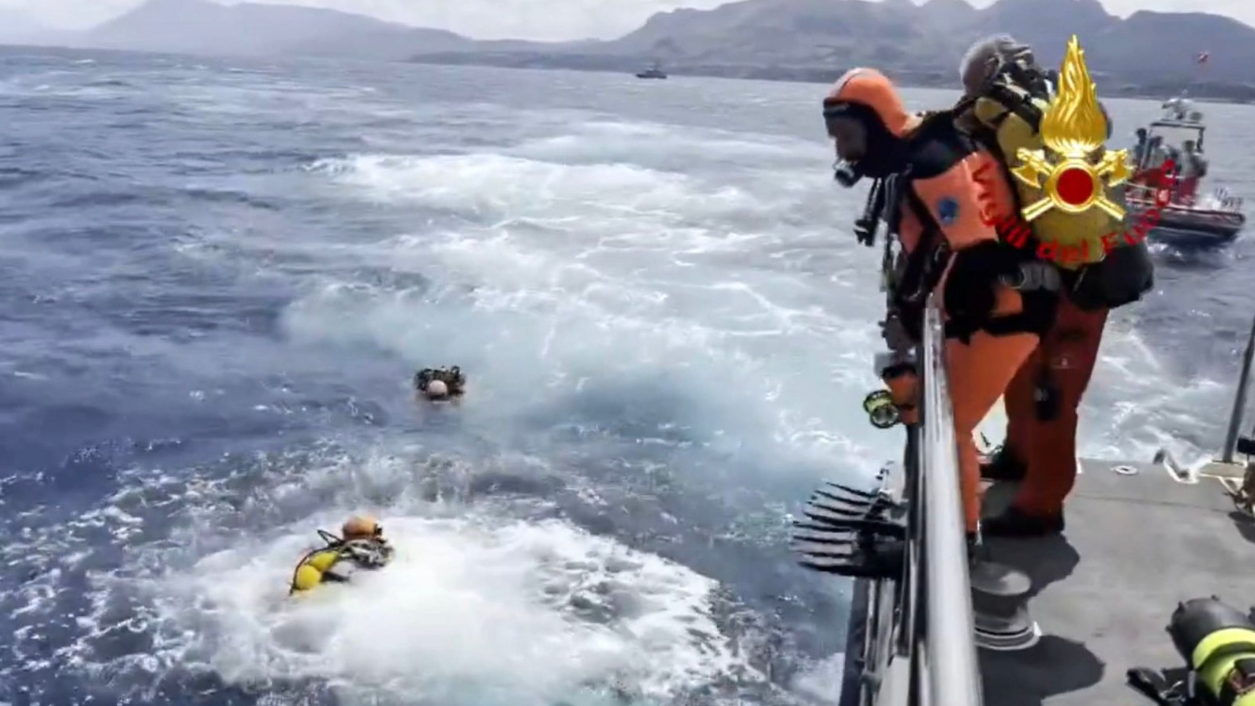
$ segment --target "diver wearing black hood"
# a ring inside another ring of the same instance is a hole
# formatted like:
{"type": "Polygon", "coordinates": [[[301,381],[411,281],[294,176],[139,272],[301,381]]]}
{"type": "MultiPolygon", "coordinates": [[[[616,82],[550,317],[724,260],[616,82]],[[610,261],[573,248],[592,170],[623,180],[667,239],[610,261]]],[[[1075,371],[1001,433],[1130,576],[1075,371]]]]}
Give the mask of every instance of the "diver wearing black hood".
{"type": "MultiPolygon", "coordinates": [[[[897,347],[889,333],[893,327],[918,341],[926,301],[935,291],[941,295],[947,335],[945,361],[954,411],[966,529],[975,538],[980,514],[978,457],[971,433],[1003,393],[1017,369],[1037,345],[1039,332],[1049,325],[1040,316],[1042,309],[1008,283],[1019,277],[1023,254],[1002,242],[994,228],[987,223],[976,173],[992,166],[992,157],[957,130],[951,120],[924,120],[907,112],[891,82],[877,70],[855,68],[837,81],[823,102],[824,119],[837,151],[836,179],[849,186],[866,177],[875,179],[865,212],[858,224],[860,241],[872,244],[880,224],[901,249],[895,259],[886,251],[886,274],[890,291],[890,310],[886,319],[886,340],[897,347]]],[[[916,408],[918,391],[914,385],[890,381],[886,370],[886,382],[897,406],[905,412],[916,408]]]]}
{"type": "Polygon", "coordinates": [[[433,401],[441,401],[460,397],[464,394],[467,378],[458,365],[447,369],[442,367],[438,369],[427,368],[415,373],[413,384],[416,392],[426,398],[433,401]]]}

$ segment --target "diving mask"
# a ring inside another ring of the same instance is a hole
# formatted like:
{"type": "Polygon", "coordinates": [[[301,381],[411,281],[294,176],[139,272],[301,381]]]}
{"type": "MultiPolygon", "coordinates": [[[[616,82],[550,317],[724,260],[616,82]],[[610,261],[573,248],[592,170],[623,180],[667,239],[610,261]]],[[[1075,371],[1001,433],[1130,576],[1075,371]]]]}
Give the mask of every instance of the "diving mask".
{"type": "Polygon", "coordinates": [[[865,105],[845,102],[831,102],[825,104],[823,112],[827,134],[837,148],[837,160],[833,166],[834,179],[842,186],[848,188],[856,184],[864,177],[885,177],[900,170],[903,166],[903,142],[888,131],[877,114],[865,105]]]}
{"type": "Polygon", "coordinates": [[[837,159],[833,165],[834,179],[842,186],[848,188],[853,186],[862,178],[863,174],[858,167],[858,162],[841,156],[841,146],[843,141],[852,139],[856,143],[864,142],[859,137],[859,130],[850,124],[851,106],[847,103],[834,103],[825,105],[823,113],[827,135],[833,142],[837,152],[837,159]]]}

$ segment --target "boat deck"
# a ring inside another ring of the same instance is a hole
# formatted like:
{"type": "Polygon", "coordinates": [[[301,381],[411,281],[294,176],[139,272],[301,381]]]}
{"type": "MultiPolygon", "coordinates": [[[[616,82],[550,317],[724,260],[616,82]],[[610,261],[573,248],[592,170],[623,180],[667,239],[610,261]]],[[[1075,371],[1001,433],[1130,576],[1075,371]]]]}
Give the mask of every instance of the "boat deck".
{"type": "MultiPolygon", "coordinates": [[[[1237,512],[1218,478],[1204,476],[1195,484],[1180,483],[1162,466],[1140,465],[1134,475],[1117,474],[1112,463],[1086,461],[1067,507],[1067,529],[1061,538],[1031,540],[990,540],[991,559],[1023,569],[1033,579],[1034,593],[1029,610],[1044,634],[1039,643],[1023,652],[980,652],[986,706],[1086,706],[1152,703],[1126,685],[1126,670],[1132,667],[1173,668],[1184,666],[1165,629],[1178,601],[1214,595],[1244,613],[1255,601],[1255,524],[1237,512]]],[[[997,511],[1014,489],[1001,484],[988,489],[986,512],[997,511]]]]}

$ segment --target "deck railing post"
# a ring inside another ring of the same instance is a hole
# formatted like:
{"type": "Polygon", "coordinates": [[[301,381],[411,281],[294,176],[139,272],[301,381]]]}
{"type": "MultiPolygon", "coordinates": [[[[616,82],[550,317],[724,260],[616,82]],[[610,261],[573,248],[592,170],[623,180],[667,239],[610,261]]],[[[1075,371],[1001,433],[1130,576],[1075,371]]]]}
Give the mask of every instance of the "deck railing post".
{"type": "Polygon", "coordinates": [[[1255,320],[1253,320],[1245,351],[1237,389],[1228,429],[1223,449],[1222,463],[1232,464],[1246,405],[1250,374],[1255,353],[1255,320]]]}

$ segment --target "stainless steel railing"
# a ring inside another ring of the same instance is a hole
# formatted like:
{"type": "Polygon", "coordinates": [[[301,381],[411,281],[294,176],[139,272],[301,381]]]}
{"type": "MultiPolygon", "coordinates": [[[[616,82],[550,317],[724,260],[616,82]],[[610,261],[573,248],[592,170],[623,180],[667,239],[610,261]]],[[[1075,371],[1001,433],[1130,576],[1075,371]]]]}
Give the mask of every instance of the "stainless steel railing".
{"type": "Polygon", "coordinates": [[[847,640],[847,672],[842,683],[841,706],[984,706],[978,665],[953,410],[945,364],[945,334],[939,306],[934,299],[926,309],[922,342],[916,348],[914,361],[920,380],[919,424],[906,427],[905,472],[896,492],[884,487],[881,492],[900,498],[894,521],[904,523],[905,539],[902,570],[882,578],[857,578],[847,640]]]}
{"type": "Polygon", "coordinates": [[[920,355],[922,394],[921,440],[918,446],[921,496],[916,499],[922,510],[922,580],[918,584],[918,602],[925,610],[925,633],[917,638],[925,668],[918,671],[926,681],[927,703],[936,706],[982,706],[983,699],[974,633],[974,624],[954,417],[945,365],[945,335],[940,310],[934,300],[926,310],[920,355]]]}

